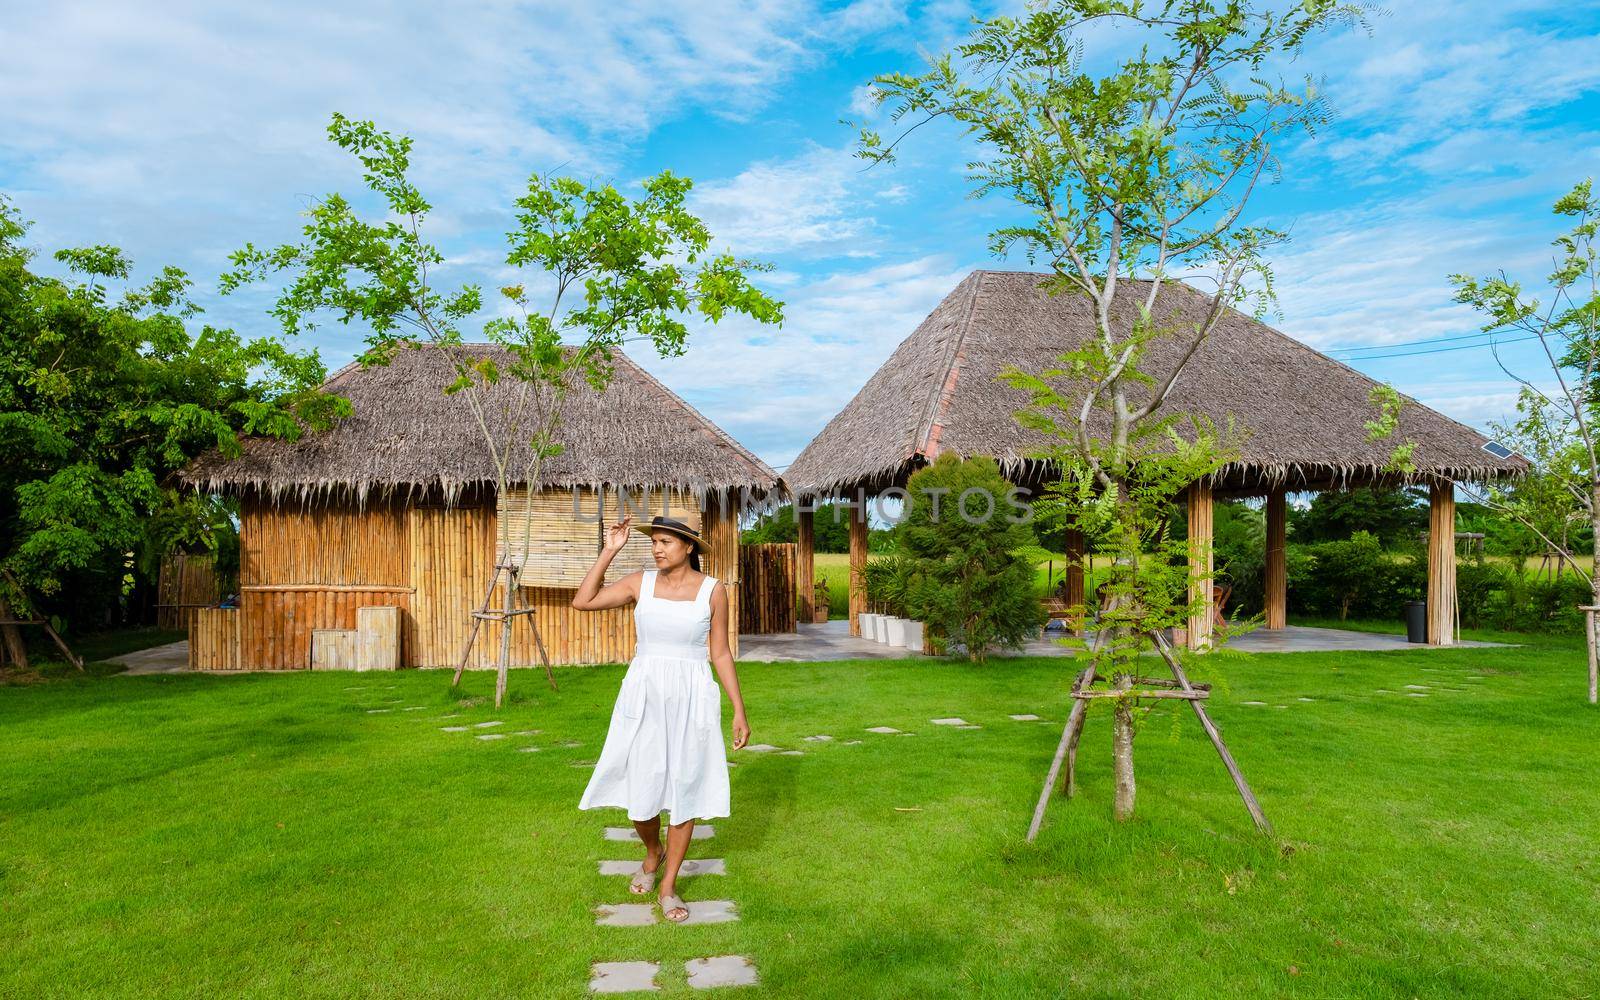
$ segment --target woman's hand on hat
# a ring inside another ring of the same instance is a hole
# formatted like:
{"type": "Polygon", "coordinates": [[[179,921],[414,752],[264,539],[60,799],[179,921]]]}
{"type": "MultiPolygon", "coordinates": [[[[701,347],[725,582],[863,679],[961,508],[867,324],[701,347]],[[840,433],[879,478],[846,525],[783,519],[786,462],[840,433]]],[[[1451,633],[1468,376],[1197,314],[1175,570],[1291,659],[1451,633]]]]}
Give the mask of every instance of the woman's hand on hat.
{"type": "Polygon", "coordinates": [[[605,546],[608,551],[616,551],[622,549],[628,540],[633,518],[631,514],[611,525],[606,535],[605,546]]]}

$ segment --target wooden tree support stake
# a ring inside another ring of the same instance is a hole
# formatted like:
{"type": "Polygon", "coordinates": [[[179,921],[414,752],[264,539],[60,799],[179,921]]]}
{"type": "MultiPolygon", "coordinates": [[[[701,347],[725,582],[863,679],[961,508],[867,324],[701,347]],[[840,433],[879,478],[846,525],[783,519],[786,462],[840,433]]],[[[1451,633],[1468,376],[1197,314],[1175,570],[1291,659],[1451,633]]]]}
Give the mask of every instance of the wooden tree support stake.
{"type": "MultiPolygon", "coordinates": [[[[1164,635],[1158,632],[1150,634],[1155,646],[1173,674],[1173,680],[1138,678],[1133,683],[1145,686],[1146,690],[1089,691],[1096,678],[1096,667],[1092,664],[1079,674],[1071,689],[1072,707],[1028,829],[1026,839],[1033,842],[1042,823],[1052,790],[1056,788],[1058,777],[1063,778],[1063,793],[1069,798],[1075,793],[1075,756],[1090,701],[1095,699],[1130,697],[1183,700],[1189,703],[1221,759],[1258,830],[1271,835],[1272,828],[1238,766],[1202,704],[1209,697],[1210,684],[1193,685],[1164,635]]],[[[1098,651],[1098,637],[1091,656],[1098,651]]]]}
{"type": "MultiPolygon", "coordinates": [[[[482,621],[489,620],[503,623],[498,666],[506,666],[509,660],[511,629],[518,617],[527,616],[539,654],[552,690],[558,689],[537,622],[536,609],[524,606],[520,590],[517,585],[517,571],[514,565],[502,563],[496,565],[480,606],[471,616],[473,620],[451,683],[459,686],[482,621]],[[492,609],[493,592],[503,573],[506,579],[502,607],[492,609]]],[[[496,708],[501,705],[505,694],[497,675],[496,708]]]]}

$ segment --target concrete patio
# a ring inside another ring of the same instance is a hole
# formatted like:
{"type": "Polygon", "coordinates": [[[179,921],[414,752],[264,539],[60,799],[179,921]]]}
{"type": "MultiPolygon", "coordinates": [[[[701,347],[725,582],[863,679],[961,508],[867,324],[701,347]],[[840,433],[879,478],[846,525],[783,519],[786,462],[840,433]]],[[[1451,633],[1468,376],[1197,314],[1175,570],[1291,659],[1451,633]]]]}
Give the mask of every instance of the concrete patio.
{"type": "MultiPolygon", "coordinates": [[[[742,634],[739,639],[740,652],[737,660],[767,662],[795,662],[852,659],[894,659],[923,656],[920,652],[848,635],[848,622],[844,619],[834,619],[822,624],[799,624],[797,633],[769,635],[742,634]]],[[[1227,644],[1228,649],[1253,653],[1325,652],[1332,651],[1367,652],[1421,650],[1444,648],[1408,643],[1404,635],[1347,630],[1290,626],[1280,630],[1258,629],[1237,637],[1227,644]]],[[[998,651],[991,656],[1072,656],[1075,650],[1059,641],[1065,633],[1051,630],[1043,640],[1031,640],[1019,651],[998,651]]],[[[1456,648],[1492,648],[1501,644],[1460,640],[1456,648]]]]}

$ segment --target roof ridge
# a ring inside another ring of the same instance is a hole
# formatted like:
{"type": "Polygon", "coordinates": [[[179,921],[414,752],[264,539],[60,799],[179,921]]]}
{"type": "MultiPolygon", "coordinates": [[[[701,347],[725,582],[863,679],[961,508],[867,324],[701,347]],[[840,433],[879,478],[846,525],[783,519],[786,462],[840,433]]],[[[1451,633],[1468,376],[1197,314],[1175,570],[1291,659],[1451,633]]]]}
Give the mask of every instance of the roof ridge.
{"type": "Polygon", "coordinates": [[[935,428],[943,429],[942,419],[947,415],[964,356],[965,340],[970,331],[986,274],[991,273],[976,269],[971,277],[975,278],[964,316],[960,319],[942,368],[942,375],[936,383],[924,418],[917,426],[907,458],[919,453],[931,459],[930,448],[937,447],[939,434],[935,433],[935,428]]]}
{"type": "Polygon", "coordinates": [[[707,418],[684,399],[646,370],[620,347],[615,349],[615,353],[621,357],[651,386],[681,407],[698,421],[703,432],[708,433],[713,439],[729,447],[739,457],[747,462],[759,473],[766,476],[775,484],[781,477],[761,459],[742,445],[718,425],[707,418]]]}

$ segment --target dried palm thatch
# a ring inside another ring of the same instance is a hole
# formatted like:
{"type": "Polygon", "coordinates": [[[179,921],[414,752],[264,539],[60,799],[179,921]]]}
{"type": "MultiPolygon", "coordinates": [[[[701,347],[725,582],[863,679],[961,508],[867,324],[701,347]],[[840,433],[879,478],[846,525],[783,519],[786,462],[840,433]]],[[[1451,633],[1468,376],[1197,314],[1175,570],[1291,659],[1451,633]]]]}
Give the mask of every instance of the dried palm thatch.
{"type": "MultiPolygon", "coordinates": [[[[1095,334],[1091,305],[1086,298],[1042,292],[1040,274],[979,270],[962,280],[784,472],[785,483],[798,496],[823,496],[903,484],[912,471],[946,451],[993,457],[1011,481],[1029,484],[1048,474],[1048,464],[1027,456],[1051,440],[1017,423],[1012,413],[1028,404],[1027,395],[995,378],[1008,363],[1035,373],[1057,366],[1056,356],[1095,334]]],[[[1485,449],[1486,437],[1407,397],[1396,439],[1368,442],[1364,424],[1378,413],[1368,397],[1374,380],[1243,314],[1229,310],[1180,378],[1164,411],[1208,416],[1220,429],[1231,417],[1246,436],[1238,459],[1213,478],[1219,491],[1255,492],[1274,487],[1317,489],[1438,479],[1481,481],[1518,475],[1528,467],[1521,457],[1500,458],[1485,449]],[[1402,476],[1385,471],[1393,443],[1415,440],[1414,473],[1402,476]]],[[[1159,297],[1153,318],[1179,325],[1199,322],[1209,298],[1185,284],[1168,282],[1159,297]]],[[[1142,367],[1160,382],[1178,361],[1179,337],[1153,342],[1142,367]]],[[[1127,329],[1149,286],[1134,280],[1112,320],[1127,329]]]]}
{"type": "MultiPolygon", "coordinates": [[[[294,442],[268,438],[248,438],[239,457],[229,459],[213,449],[179,471],[180,481],[193,488],[213,492],[253,493],[275,501],[311,502],[339,495],[363,504],[372,499],[442,496],[445,503],[456,503],[465,491],[495,486],[497,470],[466,400],[442,392],[456,377],[450,362],[434,347],[401,349],[389,365],[364,368],[353,362],[332,375],[324,388],[350,399],[354,413],[329,431],[309,434],[294,442]]],[[[545,459],[540,486],[686,490],[703,504],[708,498],[759,508],[771,502],[778,479],[774,471],[620,351],[613,351],[613,376],[602,392],[575,375],[561,405],[556,437],[566,450],[545,459]]],[[[491,429],[503,439],[505,404],[524,384],[508,378],[485,392],[491,429]]],[[[506,352],[492,345],[472,344],[459,349],[474,357],[493,357],[504,362],[506,352]]],[[[525,442],[512,457],[511,470],[523,469],[529,449],[525,442]]]]}

